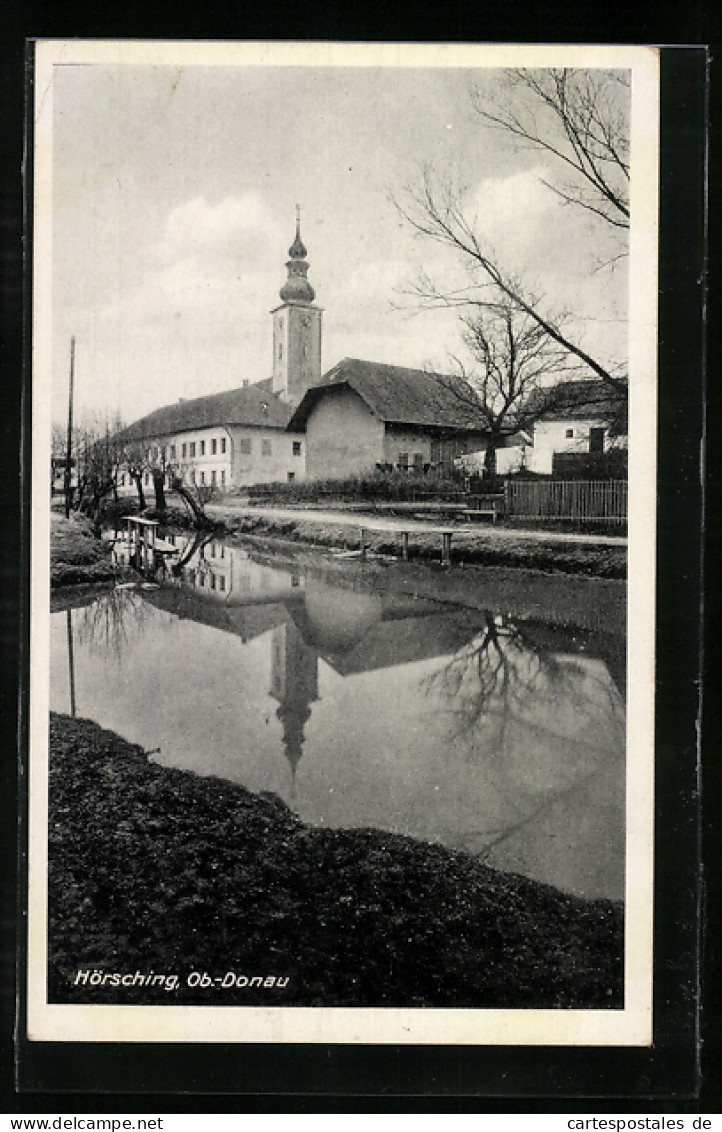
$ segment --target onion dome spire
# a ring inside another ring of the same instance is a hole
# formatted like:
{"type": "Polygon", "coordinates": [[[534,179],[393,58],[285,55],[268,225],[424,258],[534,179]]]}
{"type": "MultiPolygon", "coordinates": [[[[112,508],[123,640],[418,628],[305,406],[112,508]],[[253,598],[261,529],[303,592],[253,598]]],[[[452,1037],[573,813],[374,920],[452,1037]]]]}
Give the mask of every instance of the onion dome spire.
{"type": "Polygon", "coordinates": [[[280,291],[280,296],[283,302],[312,303],[315,297],[315,292],[307,278],[309,264],[306,259],[307,251],[300,234],[300,206],[296,205],[296,232],[294,241],[289,249],[289,259],[286,263],[288,276],[280,291]]]}

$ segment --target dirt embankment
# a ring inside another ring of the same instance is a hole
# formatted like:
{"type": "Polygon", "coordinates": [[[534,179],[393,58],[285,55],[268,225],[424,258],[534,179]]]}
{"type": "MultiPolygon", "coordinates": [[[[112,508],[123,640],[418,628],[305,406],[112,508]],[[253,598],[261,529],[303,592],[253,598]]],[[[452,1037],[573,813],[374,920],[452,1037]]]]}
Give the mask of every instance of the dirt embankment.
{"type": "MultiPolygon", "coordinates": [[[[588,575],[602,578],[625,579],[627,571],[627,546],[552,541],[546,542],[524,537],[522,532],[501,540],[485,537],[483,531],[475,531],[460,525],[453,535],[451,550],[451,562],[474,565],[520,567],[547,572],[588,575]]],[[[299,513],[298,519],[274,518],[268,515],[236,515],[228,508],[225,514],[220,506],[213,511],[223,522],[229,534],[269,535],[303,543],[339,549],[360,549],[361,515],[358,528],[325,522],[314,518],[312,513],[299,513]]],[[[424,561],[438,562],[440,557],[440,535],[415,530],[410,540],[411,557],[424,561]]],[[[391,532],[366,530],[363,543],[373,552],[386,555],[401,556],[401,540],[391,532]]]]}
{"type": "Polygon", "coordinates": [[[90,522],[83,516],[73,512],[67,520],[62,513],[51,511],[50,562],[51,587],[58,587],[107,581],[117,576],[117,571],[110,559],[110,547],[94,537],[90,522]]]}
{"type": "Polygon", "coordinates": [[[275,795],[254,795],[238,785],[154,764],[143,750],[90,722],[53,715],[50,733],[49,1001],[238,1005],[466,1007],[621,1007],[622,1001],[623,943],[621,909],[608,902],[579,900],[527,879],[494,871],[470,855],[376,830],[331,830],[306,826],[275,795]],[[151,974],[178,977],[146,986],[138,982],[151,974]]]}

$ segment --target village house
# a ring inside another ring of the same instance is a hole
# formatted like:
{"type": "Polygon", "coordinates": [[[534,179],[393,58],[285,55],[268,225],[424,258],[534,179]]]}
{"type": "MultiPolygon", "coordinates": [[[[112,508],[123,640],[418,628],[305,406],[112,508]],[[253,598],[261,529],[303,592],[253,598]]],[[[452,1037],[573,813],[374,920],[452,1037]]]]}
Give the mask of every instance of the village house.
{"type": "MultiPolygon", "coordinates": [[[[143,482],[148,487],[152,481],[150,467],[160,467],[181,477],[187,485],[215,487],[224,490],[251,483],[285,481],[304,478],[303,437],[286,431],[292,409],[266,388],[264,383],[185,401],[160,408],[122,431],[115,439],[139,454],[145,467],[143,482]]],[[[129,490],[134,486],[128,471],[120,473],[119,488],[129,490]]]]}
{"type": "Polygon", "coordinates": [[[500,474],[516,471],[523,467],[536,473],[550,475],[554,472],[555,456],[570,454],[574,456],[600,456],[614,449],[627,449],[627,440],[624,397],[604,381],[587,379],[562,382],[551,388],[537,391],[531,397],[531,410],[534,411],[534,400],[539,404],[538,417],[524,437],[519,437],[515,445],[498,452],[497,464],[500,474]]]}
{"type": "Polygon", "coordinates": [[[488,437],[468,387],[460,378],[443,376],[416,369],[346,358],[325,375],[324,382],[308,390],[292,416],[288,429],[305,434],[307,479],[339,478],[387,467],[420,472],[431,467],[448,469],[460,455],[485,449],[488,437]]]}

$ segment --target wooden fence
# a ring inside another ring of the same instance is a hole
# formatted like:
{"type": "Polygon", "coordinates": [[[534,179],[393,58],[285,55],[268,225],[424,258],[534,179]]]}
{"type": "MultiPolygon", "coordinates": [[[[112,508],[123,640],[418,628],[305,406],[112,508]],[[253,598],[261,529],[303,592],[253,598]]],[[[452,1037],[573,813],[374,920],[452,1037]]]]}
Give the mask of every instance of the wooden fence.
{"type": "Polygon", "coordinates": [[[554,519],[591,522],[627,523],[628,483],[624,480],[595,481],[519,480],[505,482],[505,512],[507,516],[530,519],[554,519]]]}

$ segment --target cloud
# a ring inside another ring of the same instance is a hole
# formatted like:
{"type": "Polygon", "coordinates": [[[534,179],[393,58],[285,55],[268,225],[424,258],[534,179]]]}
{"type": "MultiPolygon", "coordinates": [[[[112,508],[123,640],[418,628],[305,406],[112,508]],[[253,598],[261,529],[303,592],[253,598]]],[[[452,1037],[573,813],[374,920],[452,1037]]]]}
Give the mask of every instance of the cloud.
{"type": "Polygon", "coordinates": [[[279,245],[282,235],[271,210],[258,194],[249,192],[238,196],[227,196],[214,204],[199,196],[178,205],[169,212],[161,237],[153,251],[153,259],[160,264],[176,264],[191,260],[201,259],[210,269],[219,261],[230,259],[237,263],[241,272],[257,269],[268,263],[269,249],[279,245]]]}

